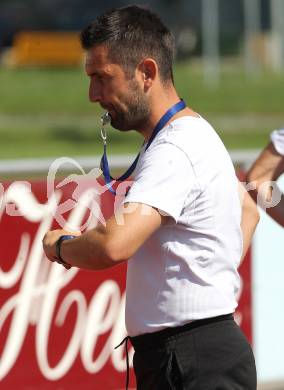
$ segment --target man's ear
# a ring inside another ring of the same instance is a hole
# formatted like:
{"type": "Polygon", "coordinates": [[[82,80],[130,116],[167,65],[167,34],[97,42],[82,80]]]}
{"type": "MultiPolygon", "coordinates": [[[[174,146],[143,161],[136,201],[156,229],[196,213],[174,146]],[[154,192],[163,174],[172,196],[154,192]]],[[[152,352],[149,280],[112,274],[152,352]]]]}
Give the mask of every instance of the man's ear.
{"type": "Polygon", "coordinates": [[[157,64],[154,60],[150,58],[146,58],[138,65],[138,69],[142,78],[142,80],[146,89],[150,88],[153,84],[153,83],[157,78],[158,72],[158,68],[157,64]]]}

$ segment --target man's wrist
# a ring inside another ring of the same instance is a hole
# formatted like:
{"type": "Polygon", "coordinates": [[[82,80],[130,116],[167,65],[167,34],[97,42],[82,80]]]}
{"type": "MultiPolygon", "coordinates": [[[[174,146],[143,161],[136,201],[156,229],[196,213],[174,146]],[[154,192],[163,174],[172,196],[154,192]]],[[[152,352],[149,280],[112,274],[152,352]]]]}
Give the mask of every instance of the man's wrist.
{"type": "Polygon", "coordinates": [[[61,250],[62,246],[62,243],[67,240],[69,240],[75,238],[75,236],[71,235],[63,235],[59,237],[55,244],[56,256],[57,262],[62,265],[69,268],[72,266],[62,258],[61,250]]]}
{"type": "Polygon", "coordinates": [[[281,129],[272,131],[270,137],[272,143],[274,147],[278,154],[284,156],[284,128],[281,129]]]}

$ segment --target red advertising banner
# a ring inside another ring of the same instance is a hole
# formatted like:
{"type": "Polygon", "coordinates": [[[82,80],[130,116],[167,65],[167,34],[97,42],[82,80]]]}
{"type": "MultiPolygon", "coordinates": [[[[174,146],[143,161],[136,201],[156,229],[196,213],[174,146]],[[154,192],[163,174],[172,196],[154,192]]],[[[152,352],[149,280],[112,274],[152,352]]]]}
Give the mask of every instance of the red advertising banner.
{"type": "MultiPolygon", "coordinates": [[[[106,390],[125,388],[126,370],[125,346],[115,349],[125,336],[124,315],[126,265],[120,265],[105,271],[84,271],[74,268],[67,270],[58,264],[47,261],[43,253],[41,241],[45,232],[51,228],[57,228],[63,223],[67,228],[90,227],[112,214],[114,198],[108,191],[101,191],[100,183],[88,178],[79,182],[61,182],[53,192],[45,181],[4,183],[4,191],[0,196],[0,241],[1,245],[0,264],[0,379],[2,390],[17,388],[22,389],[47,389],[74,390],[80,388],[106,390]]],[[[242,285],[239,308],[235,317],[251,341],[251,288],[250,255],[241,265],[242,285]]],[[[130,387],[135,388],[134,376],[131,368],[130,387]]],[[[129,351],[131,361],[133,351],[130,346],[129,351]]]]}

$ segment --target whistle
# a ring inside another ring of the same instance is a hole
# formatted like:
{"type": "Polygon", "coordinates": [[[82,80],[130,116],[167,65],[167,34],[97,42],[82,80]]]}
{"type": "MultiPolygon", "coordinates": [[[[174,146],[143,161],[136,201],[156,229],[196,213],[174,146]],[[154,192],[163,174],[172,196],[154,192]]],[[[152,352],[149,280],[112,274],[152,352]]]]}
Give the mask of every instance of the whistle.
{"type": "Polygon", "coordinates": [[[105,126],[111,122],[111,118],[108,112],[105,112],[101,117],[102,128],[101,129],[101,137],[103,141],[103,144],[106,145],[107,139],[107,135],[106,131],[105,126]]]}
{"type": "Polygon", "coordinates": [[[101,117],[101,121],[103,126],[104,126],[110,123],[111,122],[111,118],[108,112],[105,112],[101,117]]]}

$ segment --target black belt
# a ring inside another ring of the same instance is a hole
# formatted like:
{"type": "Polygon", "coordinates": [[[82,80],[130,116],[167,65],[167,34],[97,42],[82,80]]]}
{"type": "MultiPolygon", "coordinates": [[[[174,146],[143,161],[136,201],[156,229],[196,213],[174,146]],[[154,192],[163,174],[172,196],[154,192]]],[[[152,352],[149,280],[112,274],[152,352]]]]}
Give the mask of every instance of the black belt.
{"type": "Polygon", "coordinates": [[[138,349],[145,349],[145,348],[158,346],[169,338],[197,328],[203,326],[216,323],[216,322],[228,320],[234,320],[233,314],[229,313],[231,314],[227,314],[209,318],[197,320],[191,322],[180,326],[174,327],[169,327],[156,332],[144,334],[132,337],[126,336],[119,345],[114,348],[116,349],[125,343],[126,357],[127,368],[126,385],[126,390],[128,389],[129,381],[129,367],[128,344],[128,340],[130,340],[135,350],[138,349]]]}
{"type": "Polygon", "coordinates": [[[196,328],[214,323],[225,320],[233,320],[233,314],[228,314],[215,317],[197,320],[191,322],[180,326],[173,327],[169,327],[156,332],[143,334],[135,337],[130,337],[131,342],[135,350],[136,349],[142,349],[147,348],[151,346],[156,346],[164,342],[170,337],[189,331],[196,328]]]}

